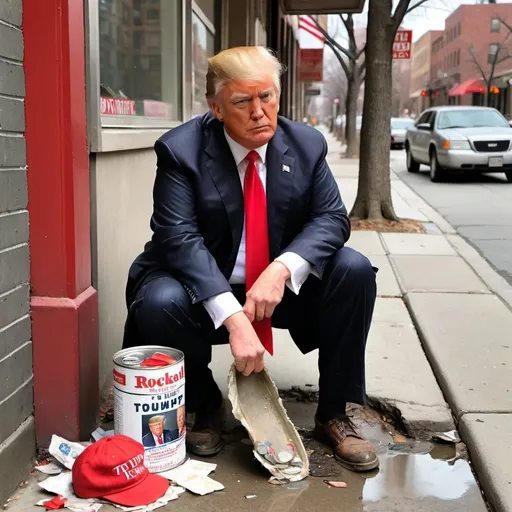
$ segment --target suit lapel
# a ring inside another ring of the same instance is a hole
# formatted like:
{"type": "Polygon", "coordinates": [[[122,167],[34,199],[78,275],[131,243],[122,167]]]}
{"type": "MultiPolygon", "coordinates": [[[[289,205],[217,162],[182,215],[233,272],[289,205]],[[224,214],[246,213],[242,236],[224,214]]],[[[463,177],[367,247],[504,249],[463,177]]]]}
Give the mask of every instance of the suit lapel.
{"type": "Polygon", "coordinates": [[[212,129],[209,140],[206,147],[206,152],[210,157],[206,165],[211,178],[221,197],[226,210],[230,225],[233,239],[232,261],[229,262],[229,267],[234,264],[242,235],[244,216],[244,202],[242,189],[239,174],[232,154],[223,132],[223,125],[216,122],[212,129]]]}
{"type": "Polygon", "coordinates": [[[267,170],[266,190],[267,206],[267,213],[269,232],[270,255],[272,260],[279,255],[281,241],[285,226],[291,195],[295,169],[295,159],[287,154],[288,146],[285,144],[281,128],[278,126],[276,133],[269,143],[266,160],[267,170]]]}

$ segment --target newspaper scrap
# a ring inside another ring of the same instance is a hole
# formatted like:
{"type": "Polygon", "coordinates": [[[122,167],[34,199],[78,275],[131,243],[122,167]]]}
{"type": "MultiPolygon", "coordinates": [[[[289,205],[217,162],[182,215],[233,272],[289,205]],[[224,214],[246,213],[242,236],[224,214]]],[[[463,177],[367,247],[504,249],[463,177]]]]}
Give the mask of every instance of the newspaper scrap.
{"type": "Polygon", "coordinates": [[[120,505],[116,504],[112,504],[121,509],[125,512],[148,512],[166,505],[170,501],[178,499],[181,494],[185,492],[184,488],[176,486],[170,486],[164,495],[153,503],[149,505],[145,506],[135,507],[124,507],[120,505]]]}
{"type": "Polygon", "coordinates": [[[50,454],[68,469],[72,469],[75,460],[82,452],[85,448],[84,445],[74,442],[70,442],[56,435],[53,435],[49,449],[50,454]]]}
{"type": "Polygon", "coordinates": [[[433,437],[434,440],[441,441],[447,443],[456,444],[461,442],[461,438],[456,430],[451,430],[453,431],[434,433],[432,437],[433,437]]]}
{"type": "Polygon", "coordinates": [[[194,493],[202,496],[213,492],[223,490],[224,486],[219,482],[207,476],[216,470],[217,464],[210,463],[189,459],[185,463],[178,467],[168,471],[160,473],[160,475],[175,482],[180,486],[194,493]]]}
{"type": "Polygon", "coordinates": [[[51,461],[47,460],[42,462],[37,466],[34,468],[41,472],[48,475],[56,475],[61,473],[64,469],[64,467],[60,464],[53,461],[51,461]]]}
{"type": "MultiPolygon", "coordinates": [[[[96,512],[100,509],[104,502],[99,501],[95,499],[82,499],[75,497],[68,498],[63,498],[64,502],[63,507],[74,512],[96,512]]],[[[36,503],[37,506],[43,506],[48,509],[47,505],[49,500],[46,498],[36,503]]]]}
{"type": "Polygon", "coordinates": [[[91,434],[91,438],[95,443],[104,437],[113,436],[115,433],[114,429],[106,431],[103,428],[99,427],[91,434]]]}
{"type": "Polygon", "coordinates": [[[54,476],[51,476],[38,484],[42,488],[50,493],[63,496],[64,498],[75,497],[72,481],[72,475],[71,471],[66,471],[54,476]]]}
{"type": "MultiPolygon", "coordinates": [[[[75,495],[72,483],[72,474],[69,470],[56,476],[49,477],[38,485],[50,493],[60,495],[65,501],[62,505],[73,512],[98,512],[102,505],[106,503],[111,504],[121,509],[125,512],[130,512],[134,511],[141,512],[148,512],[166,505],[170,501],[177,499],[186,490],[176,486],[170,486],[165,495],[160,498],[153,503],[148,505],[137,507],[126,507],[104,500],[92,498],[88,499],[83,499],[79,498],[75,495]]],[[[49,501],[49,497],[37,502],[37,506],[45,506],[45,503],[49,501]]]]}

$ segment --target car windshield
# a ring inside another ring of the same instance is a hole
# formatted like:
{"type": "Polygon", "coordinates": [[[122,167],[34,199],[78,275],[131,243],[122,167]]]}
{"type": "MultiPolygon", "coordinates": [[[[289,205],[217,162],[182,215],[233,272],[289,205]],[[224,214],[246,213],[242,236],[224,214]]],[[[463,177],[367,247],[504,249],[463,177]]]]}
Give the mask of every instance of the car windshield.
{"type": "Polygon", "coordinates": [[[507,127],[509,126],[505,119],[495,110],[477,109],[479,110],[467,109],[463,109],[459,110],[454,110],[443,112],[439,115],[438,129],[462,128],[485,127],[507,127]]]}
{"type": "Polygon", "coordinates": [[[407,129],[412,126],[413,126],[414,122],[414,120],[410,119],[392,119],[391,122],[391,128],[400,130],[401,129],[407,129]]]}

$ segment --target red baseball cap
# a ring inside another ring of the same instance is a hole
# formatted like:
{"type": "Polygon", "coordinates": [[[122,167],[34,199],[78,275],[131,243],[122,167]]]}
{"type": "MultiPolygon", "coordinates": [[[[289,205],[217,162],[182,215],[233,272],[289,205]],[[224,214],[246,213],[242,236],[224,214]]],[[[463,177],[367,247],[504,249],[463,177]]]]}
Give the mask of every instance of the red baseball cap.
{"type": "Polygon", "coordinates": [[[72,473],[73,485],[76,495],[82,498],[102,498],[124,506],[136,506],[149,505],[164,495],[169,486],[169,481],[164,477],[150,473],[144,465],[144,448],[142,444],[124,435],[114,435],[102,439],[88,446],[78,457],[73,464],[72,473]]]}

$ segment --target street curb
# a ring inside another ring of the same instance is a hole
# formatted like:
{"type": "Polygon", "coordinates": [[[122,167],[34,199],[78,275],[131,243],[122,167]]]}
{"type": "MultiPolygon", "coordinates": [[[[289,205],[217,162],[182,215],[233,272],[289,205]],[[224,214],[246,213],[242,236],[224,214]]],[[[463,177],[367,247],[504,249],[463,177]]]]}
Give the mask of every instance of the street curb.
{"type": "Polygon", "coordinates": [[[464,440],[471,458],[473,469],[477,476],[480,486],[483,491],[485,499],[489,502],[494,512],[512,512],[512,506],[506,492],[500,489],[500,485],[496,485],[496,479],[494,473],[500,473],[500,468],[493,464],[489,464],[486,450],[479,442],[473,425],[469,422],[470,416],[480,416],[476,414],[468,414],[461,417],[459,433],[464,440]]]}
{"type": "Polygon", "coordinates": [[[493,293],[498,296],[512,311],[512,287],[488,262],[470,243],[466,241],[446,219],[433,208],[410,187],[391,169],[391,170],[404,187],[407,187],[414,196],[426,205],[423,207],[414,206],[441,230],[443,235],[461,258],[467,263],[493,293]]]}
{"type": "Polygon", "coordinates": [[[465,412],[458,413],[454,402],[454,398],[449,385],[444,376],[444,373],[440,367],[437,359],[432,352],[425,333],[418,317],[409,299],[408,292],[403,297],[404,304],[405,304],[414,325],[427,360],[431,367],[439,387],[444,398],[450,409],[455,422],[455,426],[457,427],[461,417],[465,412]]]}

